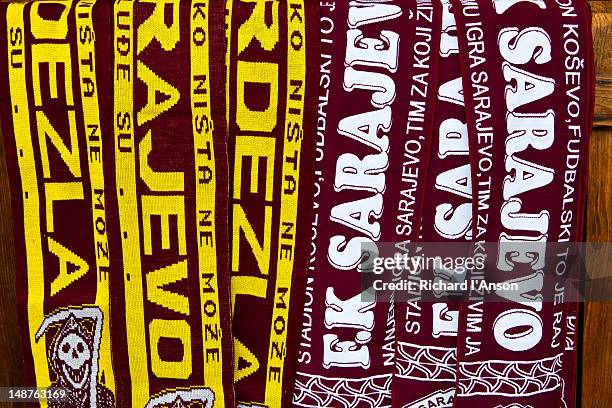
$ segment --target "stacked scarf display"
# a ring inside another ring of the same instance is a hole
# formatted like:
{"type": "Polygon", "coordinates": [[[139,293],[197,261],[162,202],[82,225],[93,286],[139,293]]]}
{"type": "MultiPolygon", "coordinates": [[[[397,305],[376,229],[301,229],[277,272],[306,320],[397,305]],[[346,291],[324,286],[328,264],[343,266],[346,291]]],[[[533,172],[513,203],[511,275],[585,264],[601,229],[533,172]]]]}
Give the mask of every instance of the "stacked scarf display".
{"type": "Polygon", "coordinates": [[[573,243],[582,240],[594,95],[594,70],[590,11],[585,0],[362,0],[333,2],[301,0],[44,0],[0,3],[0,118],[10,179],[16,252],[18,296],[26,385],[61,391],[58,397],[29,401],[32,407],[266,407],[375,408],[468,407],[523,408],[575,406],[579,306],[573,292],[577,272],[569,266],[581,253],[573,243]],[[424,267],[402,276],[376,272],[376,260],[388,256],[436,256],[449,249],[484,261],[458,276],[454,270],[424,267]],[[514,283],[519,290],[486,292],[476,284],[460,295],[424,290],[376,290],[374,280],[514,283]]]}
{"type": "Polygon", "coordinates": [[[41,405],[68,407],[161,406],[198,401],[204,406],[234,406],[228,255],[228,165],[225,136],[223,3],[142,1],[58,1],[2,4],[3,34],[1,59],[3,90],[2,122],[11,177],[18,265],[18,294],[28,385],[67,390],[65,398],[41,401],[41,405]]]}

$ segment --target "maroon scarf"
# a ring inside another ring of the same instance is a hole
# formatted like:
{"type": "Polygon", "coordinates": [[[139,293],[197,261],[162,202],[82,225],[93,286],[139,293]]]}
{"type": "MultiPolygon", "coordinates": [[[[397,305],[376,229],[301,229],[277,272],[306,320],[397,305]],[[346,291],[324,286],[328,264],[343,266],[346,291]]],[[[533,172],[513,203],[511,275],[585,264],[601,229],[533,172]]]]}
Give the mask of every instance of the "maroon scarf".
{"type": "Polygon", "coordinates": [[[408,251],[418,235],[433,122],[433,107],[427,104],[435,91],[435,63],[438,46],[439,15],[429,1],[407,4],[396,1],[387,3],[339,3],[321,6],[321,44],[315,173],[315,212],[313,220],[313,238],[293,405],[313,407],[350,406],[389,407],[392,403],[392,382],[395,360],[396,307],[381,295],[363,288],[373,277],[367,263],[379,254],[376,244],[384,241],[397,243],[396,250],[401,253],[408,251]]]}
{"type": "Polygon", "coordinates": [[[312,164],[313,160],[316,65],[310,63],[315,56],[317,48],[315,3],[302,0],[261,2],[229,0],[227,13],[228,55],[227,109],[230,174],[230,264],[235,355],[234,378],[238,404],[264,404],[269,407],[289,406],[294,375],[297,349],[296,339],[303,297],[310,238],[310,217],[312,206],[312,164]]]}
{"type": "MultiPolygon", "coordinates": [[[[472,273],[474,279],[519,282],[519,293],[493,293],[483,302],[471,301],[462,306],[459,324],[457,396],[455,407],[508,406],[512,403],[521,406],[559,406],[561,398],[572,398],[575,381],[574,371],[575,348],[566,347],[565,335],[571,338],[573,332],[565,330],[574,313],[564,301],[566,278],[559,267],[562,245],[543,245],[548,242],[568,243],[580,239],[580,233],[584,187],[582,182],[586,144],[590,128],[591,62],[589,17],[582,2],[537,0],[479,2],[453,1],[456,7],[470,144],[473,160],[475,239],[478,252],[485,242],[499,243],[498,247],[481,252],[487,259],[487,268],[472,273]]],[[[570,407],[574,401],[564,400],[570,407]]]]}
{"type": "MultiPolygon", "coordinates": [[[[106,86],[113,91],[113,106],[106,109],[106,123],[114,125],[114,137],[106,140],[108,193],[113,223],[109,226],[115,287],[113,308],[115,359],[121,379],[120,406],[162,406],[179,400],[233,407],[232,366],[228,262],[228,224],[227,209],[228,183],[223,90],[224,70],[223,4],[188,1],[162,3],[119,1],[112,6],[112,47],[104,58],[113,62],[106,86]]],[[[107,31],[97,30],[101,37],[107,31]]]]}
{"type": "MultiPolygon", "coordinates": [[[[16,254],[18,301],[24,356],[25,385],[48,388],[52,391],[64,388],[69,392],[69,405],[75,407],[112,407],[118,399],[119,377],[111,358],[111,312],[112,272],[108,239],[109,218],[102,167],[107,159],[102,152],[102,141],[112,136],[110,122],[105,122],[99,113],[110,108],[104,101],[98,80],[109,73],[96,62],[109,59],[109,55],[101,55],[93,36],[94,18],[103,22],[109,40],[110,33],[108,8],[93,7],[91,3],[74,2],[70,7],[65,3],[1,4],[0,69],[2,101],[1,118],[11,185],[16,254]]],[[[50,405],[67,406],[54,401],[50,405]]]]}
{"type": "MultiPolygon", "coordinates": [[[[414,17],[407,26],[407,39],[415,44],[411,64],[403,65],[402,73],[408,77],[410,113],[406,134],[406,146],[419,143],[421,147],[417,155],[404,155],[403,174],[408,167],[416,176],[411,187],[390,182],[387,194],[392,198],[401,197],[407,202],[413,201],[414,226],[410,229],[398,227],[393,223],[394,231],[389,231],[384,240],[395,241],[396,253],[412,255],[432,255],[430,243],[463,238],[455,230],[456,218],[466,214],[468,219],[460,221],[465,231],[469,231],[471,211],[469,199],[460,197],[456,190],[457,183],[466,182],[465,190],[470,191],[467,151],[467,132],[462,127],[463,107],[462,97],[453,87],[459,78],[459,68],[453,18],[449,11],[449,4],[436,0],[432,2],[415,2],[414,17]],[[418,124],[413,120],[415,108],[420,102],[423,107],[423,114],[418,124]],[[456,211],[455,207],[467,201],[467,211],[456,211]],[[425,246],[406,245],[417,240],[424,242],[425,246]],[[429,47],[423,48],[422,41],[427,41],[429,47]]],[[[455,354],[457,305],[449,305],[443,301],[435,302],[430,294],[414,288],[407,293],[396,292],[397,313],[395,370],[393,384],[393,406],[425,405],[437,401],[452,402],[455,379],[455,354]]],[[[422,269],[404,274],[403,278],[412,282],[434,279],[434,270],[422,269]]],[[[398,208],[395,212],[399,220],[404,215],[398,208]]],[[[392,161],[391,165],[401,166],[392,161]]]]}
{"type": "MultiPolygon", "coordinates": [[[[439,251],[445,247],[439,244],[470,241],[472,234],[471,180],[467,130],[459,61],[455,19],[452,12],[450,1],[440,1],[441,27],[437,31],[440,38],[439,58],[436,68],[438,78],[434,104],[431,97],[428,104],[435,105],[435,118],[425,194],[427,201],[423,211],[420,240],[423,244],[421,254],[427,256],[444,255],[439,251]]],[[[427,406],[432,403],[438,406],[451,406],[454,396],[456,360],[456,337],[459,309],[459,304],[443,298],[448,294],[428,292],[414,295],[403,311],[398,314],[398,342],[396,362],[396,380],[394,384],[394,406],[427,406]]],[[[452,281],[453,276],[424,268],[418,278],[431,281],[452,281]]]]}
{"type": "MultiPolygon", "coordinates": [[[[575,6],[581,8],[580,12],[585,21],[585,26],[581,27],[580,39],[587,39],[581,45],[586,51],[586,59],[585,76],[583,83],[586,87],[584,99],[577,101],[581,104],[580,109],[580,115],[588,115],[580,129],[581,151],[573,156],[581,155],[581,160],[575,161],[577,165],[576,182],[577,196],[580,201],[577,205],[575,212],[578,225],[575,240],[579,242],[586,239],[586,201],[588,188],[589,158],[589,141],[593,124],[595,93],[595,73],[594,54],[592,36],[592,22],[590,6],[585,2],[579,0],[575,6]]],[[[581,310],[579,302],[587,300],[582,297],[584,273],[582,268],[571,270],[571,276],[568,277],[569,283],[565,286],[568,292],[564,299],[567,309],[565,314],[564,339],[564,364],[562,368],[562,376],[565,382],[560,404],[562,408],[574,406],[577,402],[576,388],[580,380],[580,373],[577,373],[578,347],[579,328],[581,324],[581,310]]],[[[576,251],[581,261],[587,255],[583,247],[577,247],[576,251]]]]}

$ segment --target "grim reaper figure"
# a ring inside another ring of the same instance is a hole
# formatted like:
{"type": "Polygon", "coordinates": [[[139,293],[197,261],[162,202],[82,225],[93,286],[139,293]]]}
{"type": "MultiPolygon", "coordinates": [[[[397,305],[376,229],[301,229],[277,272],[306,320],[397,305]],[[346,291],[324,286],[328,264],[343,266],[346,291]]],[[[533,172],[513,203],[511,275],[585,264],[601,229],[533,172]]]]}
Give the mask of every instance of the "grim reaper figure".
{"type": "Polygon", "coordinates": [[[46,318],[38,333],[42,335],[42,331],[62,318],[63,322],[54,337],[49,349],[49,361],[57,379],[49,389],[52,396],[54,391],[64,390],[68,392],[65,398],[49,399],[47,404],[51,408],[115,408],[114,394],[97,380],[98,372],[99,338],[101,321],[97,321],[94,317],[101,317],[101,313],[94,313],[94,316],[86,316],[94,320],[94,327],[91,331],[75,316],[88,314],[86,309],[64,310],[46,318]]]}
{"type": "Polygon", "coordinates": [[[162,393],[150,399],[145,408],[212,408],[214,401],[214,393],[209,388],[193,388],[187,389],[170,390],[162,393]]]}

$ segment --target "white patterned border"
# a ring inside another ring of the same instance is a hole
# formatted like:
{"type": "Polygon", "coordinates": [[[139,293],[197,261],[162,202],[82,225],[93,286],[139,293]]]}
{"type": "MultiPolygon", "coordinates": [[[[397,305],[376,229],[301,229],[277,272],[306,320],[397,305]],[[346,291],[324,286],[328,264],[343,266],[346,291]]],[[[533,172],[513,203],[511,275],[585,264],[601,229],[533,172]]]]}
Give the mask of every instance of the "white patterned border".
{"type": "Polygon", "coordinates": [[[293,399],[293,406],[313,408],[391,408],[391,393],[392,375],[382,375],[359,378],[338,378],[315,375],[297,371],[293,399]]]}

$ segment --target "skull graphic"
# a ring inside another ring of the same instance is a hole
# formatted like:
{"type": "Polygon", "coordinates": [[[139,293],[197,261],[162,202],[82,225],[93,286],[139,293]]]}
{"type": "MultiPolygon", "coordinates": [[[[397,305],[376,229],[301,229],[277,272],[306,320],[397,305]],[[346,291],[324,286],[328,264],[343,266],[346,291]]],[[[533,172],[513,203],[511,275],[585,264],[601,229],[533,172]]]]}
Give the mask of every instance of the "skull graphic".
{"type": "Polygon", "coordinates": [[[84,338],[74,333],[70,333],[63,340],[59,347],[58,356],[63,363],[61,368],[66,379],[75,389],[82,389],[85,385],[89,375],[91,354],[89,347],[86,343],[84,338]]]}
{"type": "Polygon", "coordinates": [[[86,387],[90,375],[92,355],[92,339],[90,334],[72,314],[66,321],[58,333],[54,341],[53,350],[51,359],[54,368],[62,385],[76,390],[80,390],[86,387]]]}
{"type": "Polygon", "coordinates": [[[213,391],[207,388],[194,388],[190,389],[186,389],[170,390],[162,393],[150,399],[145,408],[212,408],[215,399],[213,391]]]}

